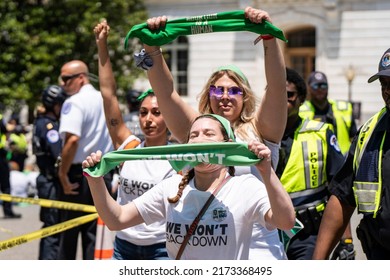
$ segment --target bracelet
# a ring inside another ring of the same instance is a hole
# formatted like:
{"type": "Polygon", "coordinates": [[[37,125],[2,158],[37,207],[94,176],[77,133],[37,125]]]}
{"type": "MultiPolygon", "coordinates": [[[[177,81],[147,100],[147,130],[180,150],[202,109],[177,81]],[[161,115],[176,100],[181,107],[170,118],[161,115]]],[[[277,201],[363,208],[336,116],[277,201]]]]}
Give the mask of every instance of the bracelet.
{"type": "Polygon", "coordinates": [[[259,36],[255,39],[254,44],[255,45],[262,40],[270,40],[274,38],[274,36],[267,34],[263,34],[259,36]]]}
{"type": "Polygon", "coordinates": [[[160,48],[150,53],[146,53],[145,49],[142,49],[139,53],[135,53],[134,56],[136,66],[144,70],[149,70],[153,65],[153,61],[151,58],[151,57],[160,55],[161,53],[162,55],[162,49],[160,48]]]}
{"type": "Polygon", "coordinates": [[[151,57],[153,56],[157,56],[161,54],[162,54],[162,49],[160,48],[150,53],[146,53],[145,51],[145,53],[151,57]]]}

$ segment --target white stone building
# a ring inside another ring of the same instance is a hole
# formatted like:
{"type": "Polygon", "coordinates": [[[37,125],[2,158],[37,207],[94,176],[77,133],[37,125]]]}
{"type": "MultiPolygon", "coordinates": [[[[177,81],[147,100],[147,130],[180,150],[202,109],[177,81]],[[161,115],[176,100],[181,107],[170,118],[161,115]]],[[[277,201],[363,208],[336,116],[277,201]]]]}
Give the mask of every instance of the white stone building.
{"type": "MultiPolygon", "coordinates": [[[[207,14],[225,11],[243,9],[248,5],[268,11],[275,25],[284,31],[288,43],[280,41],[285,57],[286,65],[298,71],[306,78],[312,70],[319,70],[327,74],[329,82],[329,98],[361,102],[361,122],[365,120],[385,105],[381,96],[379,82],[367,83],[368,78],[377,71],[379,60],[384,51],[390,47],[390,37],[388,36],[390,28],[390,0],[255,0],[251,1],[239,0],[198,0],[194,1],[182,0],[145,0],[150,16],[166,15],[170,19],[207,14]],[[348,72],[351,82],[347,80],[348,72]]],[[[252,87],[261,99],[265,84],[262,42],[254,47],[253,42],[257,34],[246,32],[224,32],[189,36],[175,40],[171,45],[163,46],[180,93],[192,105],[197,108],[197,96],[209,75],[219,66],[233,63],[240,67],[248,78],[252,87]]],[[[148,82],[143,81],[138,87],[148,88],[148,82]]]]}

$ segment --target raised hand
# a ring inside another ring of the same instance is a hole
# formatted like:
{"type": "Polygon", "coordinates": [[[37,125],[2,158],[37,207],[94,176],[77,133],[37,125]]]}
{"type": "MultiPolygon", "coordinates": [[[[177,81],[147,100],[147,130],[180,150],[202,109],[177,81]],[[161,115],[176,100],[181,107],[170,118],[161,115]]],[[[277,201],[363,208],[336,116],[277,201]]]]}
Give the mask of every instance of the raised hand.
{"type": "Polygon", "coordinates": [[[258,9],[255,9],[251,7],[247,7],[246,9],[245,7],[245,17],[249,19],[251,22],[256,23],[262,23],[264,19],[265,20],[271,23],[272,23],[271,19],[269,15],[266,11],[258,9]]]}
{"type": "Polygon", "coordinates": [[[106,41],[108,37],[110,29],[110,27],[107,22],[106,20],[102,20],[102,22],[98,23],[94,28],[93,30],[95,35],[96,42],[98,43],[101,41],[106,41]]]}
{"type": "Polygon", "coordinates": [[[99,150],[95,153],[91,153],[91,155],[86,158],[82,163],[82,168],[87,168],[95,166],[96,164],[100,162],[102,156],[102,152],[99,150]]]}

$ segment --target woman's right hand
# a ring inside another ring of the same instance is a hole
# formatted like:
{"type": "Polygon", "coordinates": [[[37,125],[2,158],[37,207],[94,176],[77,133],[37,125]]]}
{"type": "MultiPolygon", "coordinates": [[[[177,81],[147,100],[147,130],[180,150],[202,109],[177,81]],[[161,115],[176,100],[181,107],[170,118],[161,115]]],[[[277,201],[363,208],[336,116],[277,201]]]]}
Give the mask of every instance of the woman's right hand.
{"type": "Polygon", "coordinates": [[[102,155],[102,153],[99,149],[96,153],[92,152],[90,156],[86,156],[88,157],[82,162],[82,169],[92,167],[99,163],[101,159],[102,155]]]}
{"type": "Polygon", "coordinates": [[[101,21],[103,22],[97,24],[94,28],[93,30],[95,35],[95,39],[97,43],[97,44],[101,41],[102,41],[106,42],[109,34],[110,28],[110,26],[108,25],[106,20],[101,21]]]}

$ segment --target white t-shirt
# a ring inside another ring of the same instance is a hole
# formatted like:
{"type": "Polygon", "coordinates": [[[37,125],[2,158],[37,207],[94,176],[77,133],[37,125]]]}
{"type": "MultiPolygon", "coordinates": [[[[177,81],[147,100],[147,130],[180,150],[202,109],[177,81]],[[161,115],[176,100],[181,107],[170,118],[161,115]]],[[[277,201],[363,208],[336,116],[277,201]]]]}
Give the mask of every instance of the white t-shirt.
{"type": "Polygon", "coordinates": [[[106,124],[102,98],[100,92],[95,89],[90,83],[82,87],[79,92],[69,97],[63,104],[61,112],[59,132],[63,141],[66,133],[70,133],[80,137],[77,151],[72,163],[77,164],[81,163],[84,159],[92,153],[101,150],[103,154],[113,150],[113,146],[106,124]]]}
{"type": "MultiPolygon", "coordinates": [[[[248,259],[253,226],[255,222],[265,227],[265,214],[271,208],[264,184],[251,174],[233,177],[222,187],[206,211],[189,241],[180,259],[202,260],[207,259],[248,259]]],[[[175,175],[158,184],[142,196],[134,200],[136,206],[145,223],[149,224],[166,218],[166,245],[169,257],[175,259],[188,228],[209,197],[210,193],[197,190],[194,185],[194,180],[191,180],[184,190],[182,196],[178,202],[174,204],[168,202],[168,197],[174,197],[177,193],[179,184],[182,179],[182,175],[175,175]]]]}
{"type": "Polygon", "coordinates": [[[27,194],[28,188],[28,179],[26,174],[20,171],[16,170],[11,170],[10,173],[10,178],[11,194],[12,196],[27,197],[28,193],[27,194]]]}
{"type": "MultiPolygon", "coordinates": [[[[175,171],[167,160],[133,160],[124,162],[120,172],[120,183],[119,183],[117,200],[119,204],[124,205],[142,195],[164,179],[171,177],[172,175],[177,173],[175,171]]],[[[146,225],[145,223],[119,231],[116,234],[118,238],[125,240],[133,244],[141,246],[146,246],[155,244],[165,242],[165,219],[146,225]]],[[[143,142],[135,148],[145,147],[143,142]]]]}
{"type": "MultiPolygon", "coordinates": [[[[270,231],[261,225],[256,223],[255,223],[253,228],[252,241],[250,247],[249,259],[270,260],[274,260],[287,259],[287,257],[283,245],[280,241],[277,229],[270,231]]],[[[254,165],[250,166],[235,166],[235,175],[251,174],[255,175],[259,180],[263,181],[261,176],[256,167],[254,165]]],[[[270,149],[271,153],[271,158],[272,166],[276,168],[279,158],[279,147],[280,145],[264,140],[264,144],[270,149]]],[[[245,141],[237,137],[236,140],[238,142],[245,142],[245,141]]],[[[256,139],[258,137],[252,136],[256,139]]]]}

